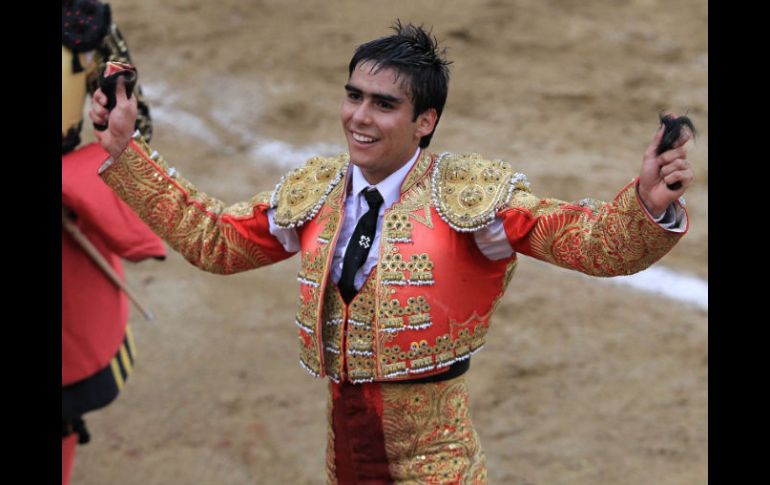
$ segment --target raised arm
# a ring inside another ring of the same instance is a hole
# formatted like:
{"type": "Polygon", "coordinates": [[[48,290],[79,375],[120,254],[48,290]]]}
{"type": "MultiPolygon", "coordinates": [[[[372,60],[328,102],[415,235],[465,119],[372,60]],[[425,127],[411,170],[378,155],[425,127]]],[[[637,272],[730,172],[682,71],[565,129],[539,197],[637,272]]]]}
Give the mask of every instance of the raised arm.
{"type": "MultiPolygon", "coordinates": [[[[98,77],[101,73],[106,63],[115,61],[124,63],[133,64],[126,41],[115,24],[111,24],[107,33],[99,46],[95,52],[95,62],[98,67],[90,72],[87,78],[87,85],[88,91],[92,96],[98,88],[98,77]]],[[[152,135],[152,121],[149,107],[144,99],[141,86],[136,85],[133,92],[137,100],[137,115],[134,128],[140,131],[145,141],[150,142],[152,135]]]]}
{"type": "Polygon", "coordinates": [[[100,90],[95,91],[90,116],[93,122],[103,124],[109,119],[107,131],[97,132],[98,138],[111,157],[100,169],[101,177],[161,238],[193,264],[206,271],[221,274],[230,274],[263,266],[288,258],[292,253],[285,251],[280,242],[270,233],[267,212],[269,208],[269,192],[258,195],[249,201],[228,207],[222,202],[199,191],[147,145],[138,132],[132,137],[132,132],[136,115],[136,97],[126,98],[123,80],[120,78],[116,92],[117,105],[110,113],[105,109],[106,97],[100,90]]]}
{"type": "Polygon", "coordinates": [[[572,203],[550,198],[542,199],[532,194],[526,186],[518,185],[506,207],[498,212],[511,245],[516,251],[560,266],[596,276],[611,276],[636,273],[648,267],[668,253],[688,229],[689,221],[680,197],[692,180],[692,174],[684,146],[689,137],[685,134],[672,149],[656,157],[655,149],[663,132],[662,128],[654,137],[643,158],[641,175],[623,188],[610,203],[588,198],[572,203]],[[655,220],[663,217],[669,220],[672,229],[665,229],[655,220]],[[681,188],[674,192],[666,186],[677,181],[683,182],[681,188]]]}

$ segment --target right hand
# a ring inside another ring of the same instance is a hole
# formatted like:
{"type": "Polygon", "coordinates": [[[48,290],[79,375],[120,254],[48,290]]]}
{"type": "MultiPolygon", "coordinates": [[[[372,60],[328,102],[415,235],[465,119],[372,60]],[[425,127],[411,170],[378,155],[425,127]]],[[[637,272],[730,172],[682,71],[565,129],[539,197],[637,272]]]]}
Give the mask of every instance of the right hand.
{"type": "Polygon", "coordinates": [[[137,114],[137,99],[134,95],[130,99],[126,97],[125,80],[120,76],[116,88],[116,106],[109,112],[105,107],[108,97],[98,88],[92,98],[91,107],[89,111],[89,116],[94,123],[101,124],[109,123],[106,131],[94,131],[96,138],[113,159],[117,159],[127,147],[134,131],[137,114]]]}

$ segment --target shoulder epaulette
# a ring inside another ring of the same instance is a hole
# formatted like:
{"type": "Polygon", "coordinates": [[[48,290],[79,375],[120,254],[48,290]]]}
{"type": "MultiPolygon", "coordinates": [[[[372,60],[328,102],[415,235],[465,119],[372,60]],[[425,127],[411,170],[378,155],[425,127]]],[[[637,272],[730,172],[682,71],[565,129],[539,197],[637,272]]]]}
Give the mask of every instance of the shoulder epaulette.
{"type": "Polygon", "coordinates": [[[514,172],[510,164],[501,160],[486,160],[478,154],[458,154],[444,153],[438,159],[433,167],[432,180],[433,202],[441,218],[454,229],[461,232],[471,232],[476,231],[490,224],[494,219],[496,212],[509,203],[515,190],[529,191],[529,183],[523,174],[514,172]]]}
{"type": "Polygon", "coordinates": [[[276,209],[275,222],[280,227],[287,228],[298,227],[313,219],[320,209],[333,189],[344,178],[349,160],[348,154],[335,157],[314,157],[307,161],[305,165],[294,170],[282,177],[272,193],[270,205],[276,209]]]}

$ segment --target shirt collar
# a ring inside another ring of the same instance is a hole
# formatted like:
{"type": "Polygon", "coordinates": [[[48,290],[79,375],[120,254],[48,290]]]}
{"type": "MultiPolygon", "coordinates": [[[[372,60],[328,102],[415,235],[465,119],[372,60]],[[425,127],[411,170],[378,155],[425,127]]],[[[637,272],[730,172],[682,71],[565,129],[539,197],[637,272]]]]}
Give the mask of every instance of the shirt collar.
{"type": "Polygon", "coordinates": [[[371,185],[365,178],[360,168],[354,165],[352,172],[352,191],[351,196],[356,197],[364,190],[370,187],[375,187],[380,193],[384,200],[383,207],[388,208],[400,199],[400,191],[402,183],[415,163],[421,151],[419,146],[412,158],[403,166],[376,185],[371,185]]]}

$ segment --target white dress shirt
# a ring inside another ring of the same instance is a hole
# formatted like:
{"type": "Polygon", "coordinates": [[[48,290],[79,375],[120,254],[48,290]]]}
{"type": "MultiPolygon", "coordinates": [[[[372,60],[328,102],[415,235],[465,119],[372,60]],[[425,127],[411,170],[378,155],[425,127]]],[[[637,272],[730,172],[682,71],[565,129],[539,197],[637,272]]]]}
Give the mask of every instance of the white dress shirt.
{"type": "MultiPolygon", "coordinates": [[[[348,188],[345,197],[345,211],[341,229],[334,252],[331,270],[332,281],[337,283],[341,277],[344,254],[358,221],[370,208],[361,192],[369,188],[376,188],[380,193],[384,201],[380,208],[374,240],[366,260],[355,276],[354,285],[359,291],[369,274],[377,263],[380,237],[384,211],[399,200],[401,185],[422,151],[418,148],[412,158],[402,167],[374,186],[367,182],[360,168],[354,165],[345,182],[348,188]]],[[[491,224],[473,233],[477,247],[490,260],[503,259],[515,254],[508,239],[501,219],[496,218],[491,224]]],[[[267,212],[270,232],[279,241],[287,252],[296,252],[300,250],[299,239],[295,228],[281,228],[276,225],[274,219],[275,209],[271,209],[267,212]]],[[[667,230],[683,231],[683,211],[672,204],[665,214],[655,221],[667,230]]]]}

